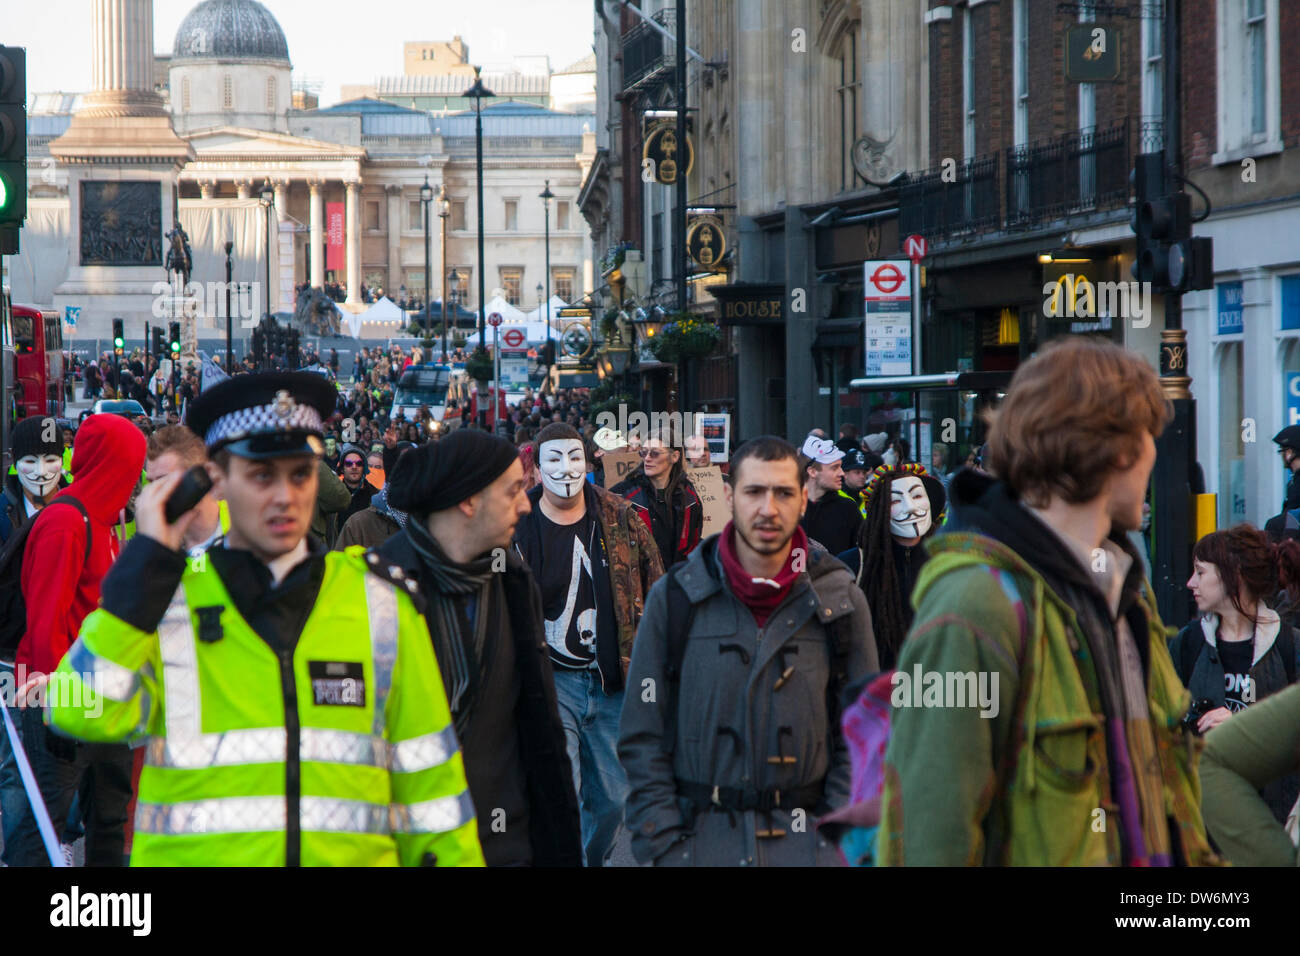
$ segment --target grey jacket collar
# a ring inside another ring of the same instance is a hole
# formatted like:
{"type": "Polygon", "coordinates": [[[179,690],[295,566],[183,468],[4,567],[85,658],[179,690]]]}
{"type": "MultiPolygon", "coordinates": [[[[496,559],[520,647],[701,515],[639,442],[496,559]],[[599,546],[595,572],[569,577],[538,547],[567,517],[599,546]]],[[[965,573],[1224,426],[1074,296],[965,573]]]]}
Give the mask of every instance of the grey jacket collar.
{"type": "MultiPolygon", "coordinates": [[[[1281,623],[1279,615],[1274,611],[1261,603],[1257,611],[1259,623],[1254,636],[1254,644],[1252,666],[1256,664],[1265,656],[1275,643],[1280,631],[1281,623]]],[[[1217,647],[1217,629],[1220,621],[1216,614],[1205,614],[1200,621],[1205,640],[1211,647],[1217,647]]]]}

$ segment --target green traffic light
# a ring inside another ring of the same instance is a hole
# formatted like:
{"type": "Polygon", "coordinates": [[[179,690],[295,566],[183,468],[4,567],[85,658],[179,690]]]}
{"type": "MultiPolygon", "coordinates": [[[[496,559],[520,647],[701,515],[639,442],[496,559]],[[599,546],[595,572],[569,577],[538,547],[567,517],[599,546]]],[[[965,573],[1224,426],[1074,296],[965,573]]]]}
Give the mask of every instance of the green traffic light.
{"type": "Polygon", "coordinates": [[[115,348],[124,348],[124,340],[120,337],[114,339],[115,348]]]}
{"type": "Polygon", "coordinates": [[[180,349],[180,344],[177,342],[171,342],[171,351],[174,353],[179,353],[180,349]]]}
{"type": "Polygon", "coordinates": [[[0,211],[6,210],[8,203],[8,195],[4,177],[0,175],[0,211]]]}

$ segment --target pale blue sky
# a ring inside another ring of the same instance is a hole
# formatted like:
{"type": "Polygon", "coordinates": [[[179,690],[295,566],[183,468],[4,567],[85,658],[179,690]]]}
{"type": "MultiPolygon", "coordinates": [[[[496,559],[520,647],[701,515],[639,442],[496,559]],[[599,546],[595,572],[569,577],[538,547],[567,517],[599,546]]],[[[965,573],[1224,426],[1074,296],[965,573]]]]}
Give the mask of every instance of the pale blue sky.
{"type": "MultiPolygon", "coordinates": [[[[557,70],[591,53],[595,7],[591,0],[274,0],[263,0],[285,30],[295,81],[307,79],[321,82],[321,106],[337,101],[340,84],[370,83],[376,76],[402,73],[402,42],[410,40],[448,40],[459,34],[466,41],[472,63],[508,62],[512,56],[547,55],[557,70]]],[[[5,9],[0,29],[0,44],[27,47],[28,92],[83,92],[89,88],[91,72],[90,0],[39,0],[21,4],[16,0],[0,0],[5,9]]],[[[178,25],[199,0],[154,0],[154,52],[170,54],[178,25]]]]}

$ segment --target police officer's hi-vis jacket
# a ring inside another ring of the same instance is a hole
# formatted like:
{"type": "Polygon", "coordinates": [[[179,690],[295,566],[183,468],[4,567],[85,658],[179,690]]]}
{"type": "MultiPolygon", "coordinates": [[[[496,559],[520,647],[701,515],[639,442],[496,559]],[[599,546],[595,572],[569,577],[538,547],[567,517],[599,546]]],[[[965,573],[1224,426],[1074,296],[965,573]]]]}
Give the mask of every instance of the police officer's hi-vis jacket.
{"type": "MultiPolygon", "coordinates": [[[[142,630],[102,606],[88,616],[49,693],[47,719],[52,728],[88,742],[116,742],[145,736],[146,763],[140,780],[131,865],[483,865],[474,813],[441,679],[426,625],[407,594],[367,570],[357,553],[327,553],[317,598],[296,641],[275,650],[241,616],[211,558],[190,560],[156,631],[142,630]]],[[[146,538],[131,547],[152,549],[182,559],[146,538]]]]}

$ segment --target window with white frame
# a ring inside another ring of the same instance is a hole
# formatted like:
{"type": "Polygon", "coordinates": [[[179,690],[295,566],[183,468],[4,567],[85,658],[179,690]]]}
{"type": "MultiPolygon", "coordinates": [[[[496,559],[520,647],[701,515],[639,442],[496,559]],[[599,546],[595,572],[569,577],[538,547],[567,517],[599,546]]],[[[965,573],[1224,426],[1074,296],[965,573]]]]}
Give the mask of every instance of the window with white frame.
{"type": "Polygon", "coordinates": [[[572,268],[552,268],[552,294],[569,303],[574,302],[573,293],[576,271],[572,268]]]}
{"type": "Polygon", "coordinates": [[[976,144],[976,128],[975,87],[977,80],[975,67],[976,61],[974,46],[974,11],[968,8],[964,15],[964,22],[962,54],[963,92],[963,113],[964,121],[963,144],[964,157],[968,160],[975,158],[976,144]]]}
{"type": "MultiPolygon", "coordinates": [[[[1079,175],[1079,199],[1082,206],[1090,205],[1095,197],[1096,183],[1095,156],[1091,150],[1096,124],[1096,110],[1095,87],[1094,83],[1078,83],[1078,113],[1080,140],[1079,175]]],[[[1078,19],[1082,23],[1095,21],[1095,11],[1091,8],[1082,8],[1078,19]]]]}
{"type": "Polygon", "coordinates": [[[1141,19],[1141,27],[1143,51],[1141,152],[1154,152],[1163,149],[1164,80],[1163,48],[1164,44],[1164,22],[1160,17],[1148,16],[1141,19]]]}
{"type": "Polygon", "coordinates": [[[1013,22],[1014,44],[1013,50],[1014,64],[1014,95],[1015,99],[1014,122],[1014,145],[1021,146],[1028,142],[1029,119],[1028,114],[1029,90],[1029,0],[1015,0],[1013,12],[1013,22]]]}
{"type": "Polygon", "coordinates": [[[500,274],[501,285],[505,292],[505,298],[510,305],[519,306],[522,300],[523,269],[516,267],[500,267],[500,274]]]}
{"type": "Polygon", "coordinates": [[[1279,0],[1218,0],[1218,151],[1212,159],[1217,163],[1233,162],[1244,157],[1277,152],[1282,148],[1280,124],[1280,53],[1279,0]]]}
{"type": "Polygon", "coordinates": [[[857,41],[858,23],[845,30],[839,46],[836,66],[838,73],[836,88],[839,132],[839,185],[841,190],[853,189],[859,178],[852,163],[852,152],[859,133],[858,117],[859,113],[858,102],[862,85],[858,72],[857,41]]]}

